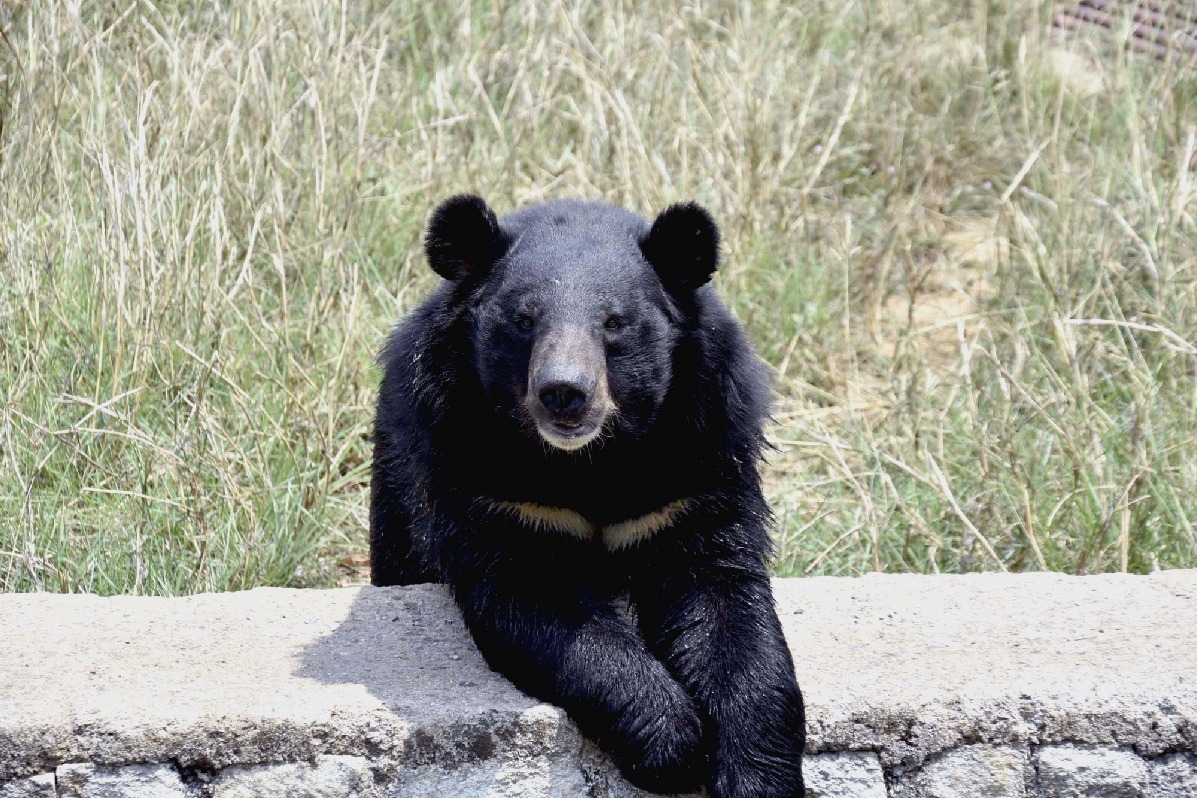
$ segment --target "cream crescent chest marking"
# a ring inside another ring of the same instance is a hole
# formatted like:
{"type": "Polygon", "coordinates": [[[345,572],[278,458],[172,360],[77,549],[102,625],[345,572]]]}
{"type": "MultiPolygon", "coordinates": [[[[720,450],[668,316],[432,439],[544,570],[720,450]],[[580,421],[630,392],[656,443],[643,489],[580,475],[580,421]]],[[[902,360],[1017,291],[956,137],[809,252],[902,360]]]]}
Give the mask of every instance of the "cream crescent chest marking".
{"type": "Polygon", "coordinates": [[[649,538],[657,532],[672,525],[676,519],[686,508],[687,500],[679,499],[652,512],[607,526],[602,529],[602,539],[605,546],[612,551],[633,546],[649,538]]]}
{"type": "Polygon", "coordinates": [[[649,538],[657,532],[672,525],[679,514],[686,510],[687,499],[679,499],[649,513],[605,526],[596,525],[577,512],[568,508],[552,507],[526,502],[491,501],[492,508],[514,515],[531,527],[540,531],[553,531],[563,533],[584,541],[600,538],[606,548],[613,551],[631,547],[649,538]]]}
{"type": "Polygon", "coordinates": [[[577,512],[566,508],[551,507],[525,502],[491,501],[492,507],[517,517],[536,530],[561,532],[583,540],[592,540],[597,528],[577,512]]]}

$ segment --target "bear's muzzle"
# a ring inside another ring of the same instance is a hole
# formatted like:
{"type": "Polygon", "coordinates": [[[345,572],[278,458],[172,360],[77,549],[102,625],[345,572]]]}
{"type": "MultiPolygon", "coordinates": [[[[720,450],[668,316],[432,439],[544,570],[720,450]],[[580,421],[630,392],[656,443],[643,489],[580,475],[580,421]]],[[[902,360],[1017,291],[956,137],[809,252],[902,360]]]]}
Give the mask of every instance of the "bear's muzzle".
{"type": "Polygon", "coordinates": [[[568,451],[580,449],[598,437],[613,407],[607,384],[605,352],[602,341],[580,326],[559,326],[544,331],[533,347],[529,367],[529,379],[525,407],[543,440],[556,448],[568,451]]]}

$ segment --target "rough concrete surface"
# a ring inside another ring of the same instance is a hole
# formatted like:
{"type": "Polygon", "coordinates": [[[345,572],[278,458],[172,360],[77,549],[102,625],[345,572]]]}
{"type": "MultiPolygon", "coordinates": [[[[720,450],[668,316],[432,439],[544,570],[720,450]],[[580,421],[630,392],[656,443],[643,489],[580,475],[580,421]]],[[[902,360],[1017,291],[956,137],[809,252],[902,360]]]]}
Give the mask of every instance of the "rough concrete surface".
{"type": "Polygon", "coordinates": [[[877,754],[868,752],[838,752],[804,756],[804,778],[807,789],[807,798],[837,798],[849,796],[856,798],[887,798],[884,775],[877,754]]]}
{"type": "MultiPolygon", "coordinates": [[[[354,796],[576,796],[628,798],[645,795],[627,786],[557,709],[526,697],[485,666],[442,587],[309,591],[270,589],[172,599],[46,595],[0,595],[0,798],[63,796],[354,796]]],[[[774,588],[808,706],[808,797],[919,798],[934,796],[1131,796],[1192,798],[1197,777],[1197,571],[1175,571],[1145,576],[989,575],[778,580],[774,588]]]]}
{"type": "Polygon", "coordinates": [[[1126,750],[1112,751],[1073,745],[1049,746],[1038,753],[1038,777],[1041,791],[1048,798],[1072,798],[1076,796],[1142,796],[1147,784],[1147,767],[1143,759],[1126,750]]]}
{"type": "Polygon", "coordinates": [[[1024,798],[1027,794],[1026,788],[1028,761],[1028,753],[1025,746],[1005,746],[982,744],[964,746],[940,755],[912,773],[898,776],[894,781],[893,795],[897,798],[952,798],[956,796],[972,796],[976,798],[1024,798]]]}
{"type": "Polygon", "coordinates": [[[221,770],[212,783],[211,792],[213,798],[258,798],[265,795],[274,798],[346,798],[353,796],[372,794],[375,786],[370,762],[366,757],[343,756],[319,756],[312,762],[285,763],[247,766],[232,766],[221,770]]]}
{"type": "Polygon", "coordinates": [[[1197,796],[1197,757],[1184,754],[1174,754],[1158,758],[1148,763],[1149,776],[1147,798],[1166,798],[1170,796],[1197,796]]]}
{"type": "Polygon", "coordinates": [[[0,783],[0,798],[56,798],[56,780],[54,772],[50,772],[27,778],[0,783]]]}

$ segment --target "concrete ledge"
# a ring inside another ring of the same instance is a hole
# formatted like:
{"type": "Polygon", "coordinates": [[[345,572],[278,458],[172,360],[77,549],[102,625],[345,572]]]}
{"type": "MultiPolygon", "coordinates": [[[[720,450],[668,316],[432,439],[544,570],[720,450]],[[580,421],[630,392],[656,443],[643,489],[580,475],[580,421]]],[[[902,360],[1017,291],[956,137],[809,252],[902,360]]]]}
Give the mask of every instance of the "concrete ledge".
{"type": "MultiPolygon", "coordinates": [[[[443,587],[309,591],[268,589],[174,599],[0,594],[0,798],[137,796],[236,798],[255,796],[578,796],[623,798],[637,795],[556,708],[531,700],[489,671],[473,647],[443,587]]],[[[774,587],[808,706],[808,795],[847,798],[1110,796],[1197,797],[1197,570],[1150,575],[1073,577],[1051,574],[779,580],[774,587]]]]}

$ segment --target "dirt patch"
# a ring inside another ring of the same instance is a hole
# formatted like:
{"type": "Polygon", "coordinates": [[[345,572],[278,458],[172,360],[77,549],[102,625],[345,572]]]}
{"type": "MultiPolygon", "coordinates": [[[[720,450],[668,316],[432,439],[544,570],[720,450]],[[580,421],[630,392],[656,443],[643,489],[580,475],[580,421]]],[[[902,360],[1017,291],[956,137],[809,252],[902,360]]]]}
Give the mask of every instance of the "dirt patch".
{"type": "Polygon", "coordinates": [[[1079,97],[1084,98],[1094,96],[1103,92],[1107,85],[1105,72],[1099,60],[1091,54],[1081,52],[1075,49],[1057,46],[1049,49],[1046,54],[1048,67],[1066,90],[1079,97]]]}
{"type": "Polygon", "coordinates": [[[884,358],[897,359],[904,355],[917,354],[933,369],[940,372],[954,371],[959,362],[961,345],[985,324],[979,305],[995,291],[990,278],[998,263],[1009,256],[1009,241],[997,231],[996,219],[974,219],[953,220],[943,236],[943,251],[936,261],[909,291],[891,294],[875,307],[869,321],[870,339],[868,349],[884,358]]]}

